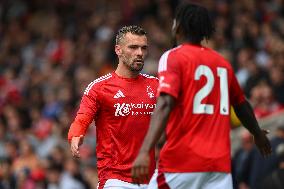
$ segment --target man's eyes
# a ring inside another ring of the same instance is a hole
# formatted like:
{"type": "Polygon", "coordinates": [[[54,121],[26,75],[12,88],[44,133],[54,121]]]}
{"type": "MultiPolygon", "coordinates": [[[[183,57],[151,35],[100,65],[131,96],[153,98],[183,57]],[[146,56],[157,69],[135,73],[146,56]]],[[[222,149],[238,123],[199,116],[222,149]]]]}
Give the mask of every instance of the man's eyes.
{"type": "MultiPolygon", "coordinates": [[[[129,48],[133,49],[137,49],[141,46],[129,46],[129,48]]],[[[147,46],[143,46],[141,47],[143,50],[147,50],[147,46]]]]}
{"type": "Polygon", "coordinates": [[[137,49],[139,47],[137,46],[129,46],[129,48],[133,49],[137,49]]]}

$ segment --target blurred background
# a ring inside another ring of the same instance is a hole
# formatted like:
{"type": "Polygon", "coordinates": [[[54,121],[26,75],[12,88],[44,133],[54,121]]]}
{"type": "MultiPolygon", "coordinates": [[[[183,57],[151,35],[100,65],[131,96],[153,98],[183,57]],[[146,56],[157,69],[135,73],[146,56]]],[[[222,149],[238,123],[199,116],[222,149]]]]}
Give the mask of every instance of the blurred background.
{"type": "MultiPolygon", "coordinates": [[[[170,35],[174,10],[179,1],[175,0],[49,0],[0,0],[0,189],[95,189],[97,185],[97,177],[95,147],[95,126],[91,126],[81,150],[82,157],[79,161],[71,157],[67,140],[67,131],[73,120],[85,87],[96,78],[116,69],[117,61],[114,51],[115,34],[120,27],[130,24],[142,26],[148,32],[149,46],[149,55],[145,62],[144,73],[156,75],[159,58],[163,52],[171,47],[170,35]]],[[[273,155],[265,160],[254,147],[252,137],[240,127],[239,121],[233,115],[232,120],[233,165],[234,187],[240,189],[252,189],[265,188],[267,183],[272,184],[271,175],[282,171],[280,183],[284,181],[283,167],[284,157],[284,112],[284,0],[201,0],[196,2],[208,8],[216,26],[216,32],[211,40],[204,44],[215,49],[231,62],[240,83],[247,97],[252,104],[257,117],[263,127],[271,129],[270,137],[273,147],[273,155]]]]}

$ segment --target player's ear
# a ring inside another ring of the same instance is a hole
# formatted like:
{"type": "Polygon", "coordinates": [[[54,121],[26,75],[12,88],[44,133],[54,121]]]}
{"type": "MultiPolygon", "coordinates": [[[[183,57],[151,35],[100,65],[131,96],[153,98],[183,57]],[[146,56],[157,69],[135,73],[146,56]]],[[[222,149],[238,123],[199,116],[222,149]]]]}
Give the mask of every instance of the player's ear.
{"type": "Polygon", "coordinates": [[[180,22],[178,21],[177,20],[175,29],[176,35],[182,35],[183,33],[183,31],[181,27],[180,26],[180,22]]]}
{"type": "Polygon", "coordinates": [[[116,52],[117,56],[121,56],[122,52],[121,46],[119,45],[115,45],[115,54],[116,52]]]}

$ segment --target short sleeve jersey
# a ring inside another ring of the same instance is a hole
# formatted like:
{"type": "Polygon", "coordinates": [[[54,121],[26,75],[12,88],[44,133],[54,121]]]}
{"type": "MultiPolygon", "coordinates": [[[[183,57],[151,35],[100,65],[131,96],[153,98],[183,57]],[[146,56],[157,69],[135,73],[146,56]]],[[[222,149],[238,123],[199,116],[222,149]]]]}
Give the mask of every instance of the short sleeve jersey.
{"type": "Polygon", "coordinates": [[[230,164],[230,105],[234,105],[242,103],[245,99],[242,91],[234,75],[232,68],[229,63],[216,52],[208,48],[188,44],[184,44],[164,53],[160,59],[159,64],[159,75],[160,83],[158,89],[158,95],[165,93],[174,97],[176,102],[174,107],[170,115],[166,131],[166,135],[167,141],[160,154],[159,167],[163,172],[230,172],[231,169],[230,164]]]}
{"type": "MultiPolygon", "coordinates": [[[[119,179],[128,182],[132,182],[131,173],[131,166],[138,153],[149,126],[150,117],[156,105],[156,93],[158,85],[158,79],[154,77],[142,74],[133,79],[119,77],[115,72],[96,79],[90,83],[86,89],[81,101],[77,115],[69,130],[68,136],[69,142],[73,136],[85,135],[88,127],[93,120],[95,121],[97,138],[97,144],[96,149],[98,173],[100,185],[108,179],[119,179]]],[[[155,168],[154,151],[151,151],[150,173],[152,174],[155,168]]]]}

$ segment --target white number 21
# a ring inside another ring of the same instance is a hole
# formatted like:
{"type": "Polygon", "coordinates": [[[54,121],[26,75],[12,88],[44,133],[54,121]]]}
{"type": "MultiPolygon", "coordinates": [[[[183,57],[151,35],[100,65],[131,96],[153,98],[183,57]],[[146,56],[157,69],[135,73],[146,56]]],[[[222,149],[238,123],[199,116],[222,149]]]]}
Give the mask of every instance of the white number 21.
{"type": "MultiPolygon", "coordinates": [[[[194,97],[193,108],[193,113],[196,114],[213,114],[214,110],[214,106],[211,104],[202,104],[201,101],[210,94],[213,88],[215,80],[214,77],[212,70],[207,66],[203,65],[199,65],[195,71],[194,80],[199,80],[201,76],[205,76],[207,80],[206,84],[196,93],[194,97]]],[[[229,113],[229,109],[228,84],[227,69],[218,67],[217,70],[217,74],[220,79],[220,114],[224,115],[228,115],[229,113]]]]}

